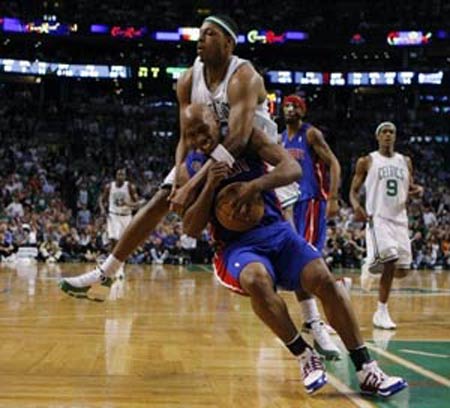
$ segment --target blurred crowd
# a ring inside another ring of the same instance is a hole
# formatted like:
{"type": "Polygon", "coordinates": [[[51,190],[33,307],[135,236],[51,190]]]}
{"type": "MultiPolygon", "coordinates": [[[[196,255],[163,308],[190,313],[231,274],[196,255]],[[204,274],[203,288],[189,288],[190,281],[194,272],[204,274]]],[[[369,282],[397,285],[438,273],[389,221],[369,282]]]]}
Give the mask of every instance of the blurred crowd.
{"type": "MultiPolygon", "coordinates": [[[[138,97],[129,98],[98,86],[89,85],[72,87],[65,99],[56,98],[49,90],[42,95],[42,89],[10,84],[0,86],[0,97],[4,102],[0,107],[0,248],[0,255],[4,261],[29,255],[27,248],[35,248],[38,259],[49,262],[94,262],[110,251],[106,230],[106,221],[99,216],[98,199],[104,185],[111,180],[117,168],[126,167],[129,179],[137,186],[140,198],[151,198],[166,173],[173,165],[174,149],[177,138],[177,107],[172,98],[138,97]]],[[[365,99],[358,100],[359,108],[353,112],[351,106],[336,105],[335,110],[317,100],[311,104],[312,121],[322,127],[343,166],[343,179],[341,209],[338,218],[330,220],[325,255],[332,267],[359,267],[365,255],[365,226],[353,221],[353,213],[346,203],[349,183],[355,160],[375,147],[373,131],[379,119],[397,121],[399,129],[398,150],[411,156],[416,169],[415,180],[425,186],[425,197],[410,202],[409,213],[415,268],[450,268],[450,171],[445,159],[448,155],[449,145],[408,143],[410,136],[439,124],[418,123],[416,117],[399,117],[391,106],[388,97],[384,98],[384,105],[373,108],[374,102],[370,95],[365,99]]],[[[187,237],[177,216],[170,213],[130,259],[130,263],[210,263],[213,243],[207,230],[199,240],[187,237]]]]}
{"type": "Polygon", "coordinates": [[[142,0],[130,0],[125,3],[119,0],[113,0],[96,4],[86,0],[74,0],[37,2],[29,0],[4,0],[0,9],[5,15],[18,16],[30,19],[40,17],[44,14],[57,14],[62,21],[83,24],[101,23],[106,24],[128,24],[132,23],[136,26],[145,26],[160,29],[197,24],[202,17],[211,13],[228,12],[245,31],[271,23],[272,29],[286,30],[301,26],[303,29],[317,33],[330,34],[345,34],[347,30],[358,30],[362,32],[375,28],[381,28],[389,24],[392,29],[414,27],[424,24],[428,28],[434,28],[447,22],[450,15],[450,7],[446,1],[425,2],[413,1],[392,3],[386,0],[376,2],[349,0],[342,2],[306,2],[299,7],[295,0],[285,0],[282,4],[264,0],[205,0],[189,1],[161,0],[157,2],[150,2],[142,0]],[[336,24],[326,24],[332,20],[336,24]]]}

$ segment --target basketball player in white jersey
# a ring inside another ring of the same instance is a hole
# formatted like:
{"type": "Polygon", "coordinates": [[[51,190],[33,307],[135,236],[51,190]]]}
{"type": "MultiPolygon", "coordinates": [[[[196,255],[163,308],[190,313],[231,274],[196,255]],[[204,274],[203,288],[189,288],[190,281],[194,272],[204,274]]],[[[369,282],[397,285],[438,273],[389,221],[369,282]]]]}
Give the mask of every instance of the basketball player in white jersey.
{"type": "MultiPolygon", "coordinates": [[[[101,214],[107,216],[107,233],[112,249],[114,247],[126,228],[130,223],[132,219],[132,212],[139,204],[139,200],[136,188],[133,184],[126,180],[126,169],[118,169],[116,172],[115,180],[106,185],[99,199],[99,205],[101,214]]],[[[123,265],[117,272],[117,277],[124,278],[124,270],[123,265]]]]}
{"type": "Polygon", "coordinates": [[[424,192],[421,186],[414,184],[412,163],[410,158],[394,151],[396,136],[396,126],[390,122],[382,122],[377,128],[375,132],[378,143],[378,150],[358,159],[350,193],[350,200],[355,212],[355,219],[367,222],[366,231],[367,253],[366,266],[369,270],[363,270],[361,286],[365,284],[364,280],[369,271],[374,272],[381,270],[378,307],[373,317],[373,323],[376,328],[391,330],[395,329],[396,325],[390,317],[387,304],[394,276],[401,279],[407,275],[411,262],[411,247],[408,230],[408,221],[406,207],[408,197],[414,195],[420,195],[424,192]],[[366,196],[364,209],[359,200],[359,192],[364,183],[366,196]]]}
{"type": "MultiPolygon", "coordinates": [[[[180,109],[180,139],[176,153],[176,166],[168,175],[155,195],[135,216],[115,246],[112,252],[103,263],[90,272],[71,278],[64,278],[60,283],[61,289],[68,294],[80,298],[88,298],[87,294],[92,284],[99,282],[110,287],[112,283],[112,277],[137,247],[146,240],[151,232],[169,211],[169,194],[175,209],[182,213],[192,199],[193,192],[206,174],[209,167],[208,162],[183,189],[177,189],[177,173],[187,154],[189,148],[184,141],[184,111],[190,103],[206,103],[215,111],[221,122],[226,136],[224,143],[220,145],[214,157],[218,160],[232,162],[244,149],[248,142],[253,126],[260,128],[275,142],[277,137],[277,126],[270,118],[267,107],[266,92],[263,79],[249,61],[243,60],[233,54],[237,41],[238,30],[236,25],[228,16],[209,16],[204,21],[200,29],[200,36],[197,47],[198,56],[193,66],[184,73],[177,83],[177,97],[180,109]]],[[[252,198],[247,196],[243,200],[252,198]]]]}

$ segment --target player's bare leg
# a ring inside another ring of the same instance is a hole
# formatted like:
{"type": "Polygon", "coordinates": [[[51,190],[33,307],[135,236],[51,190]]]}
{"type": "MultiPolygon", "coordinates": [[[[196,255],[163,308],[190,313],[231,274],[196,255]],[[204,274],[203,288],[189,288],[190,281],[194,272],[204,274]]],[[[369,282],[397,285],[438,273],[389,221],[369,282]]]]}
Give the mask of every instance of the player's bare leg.
{"type": "Polygon", "coordinates": [[[322,259],[317,259],[310,262],[303,270],[301,276],[301,285],[306,290],[319,298],[323,306],[327,318],[331,325],[337,332],[342,339],[348,350],[352,350],[362,345],[363,341],[359,329],[358,323],[349,299],[343,288],[336,284],[336,281],[329,271],[325,263],[322,259]]]}
{"type": "Polygon", "coordinates": [[[335,360],[340,359],[340,352],[337,346],[332,341],[326,326],[319,313],[316,300],[308,293],[302,289],[295,290],[296,297],[300,305],[303,317],[303,322],[302,331],[313,335],[314,341],[314,348],[328,360],[335,360]]]}
{"type": "Polygon", "coordinates": [[[397,326],[390,316],[387,306],[391,290],[394,277],[397,278],[404,278],[408,274],[408,270],[402,269],[396,269],[395,263],[394,261],[383,264],[384,269],[380,279],[378,304],[377,309],[373,317],[373,323],[376,328],[388,330],[394,330],[397,326]]]}
{"type": "Polygon", "coordinates": [[[308,393],[312,393],[325,385],[327,381],[324,367],[319,357],[303,339],[294,324],[288,312],[287,306],[284,301],[275,291],[273,287],[273,281],[263,265],[259,263],[251,263],[244,268],[240,275],[240,283],[245,292],[250,296],[252,307],[255,313],[284,343],[291,352],[299,361],[303,383],[308,393]]]}
{"type": "Polygon", "coordinates": [[[328,320],[338,333],[345,345],[355,366],[362,393],[377,395],[387,397],[395,394],[407,387],[407,383],[401,378],[397,377],[389,377],[379,368],[376,362],[371,360],[367,349],[364,345],[357,320],[349,298],[344,289],[337,284],[322,259],[317,259],[310,262],[303,270],[301,274],[301,286],[310,293],[316,295],[321,301],[328,320]]]}
{"type": "MultiPolygon", "coordinates": [[[[72,278],[65,278],[61,280],[60,285],[61,289],[66,293],[77,298],[89,298],[88,292],[93,284],[98,283],[110,287],[113,281],[112,277],[123,265],[125,261],[133,252],[138,246],[144,242],[169,210],[169,204],[168,197],[171,190],[161,188],[152,198],[134,217],[115,246],[112,253],[107,258],[104,262],[93,270],[72,278]]],[[[105,299],[97,298],[90,299],[100,301],[105,299]]]]}

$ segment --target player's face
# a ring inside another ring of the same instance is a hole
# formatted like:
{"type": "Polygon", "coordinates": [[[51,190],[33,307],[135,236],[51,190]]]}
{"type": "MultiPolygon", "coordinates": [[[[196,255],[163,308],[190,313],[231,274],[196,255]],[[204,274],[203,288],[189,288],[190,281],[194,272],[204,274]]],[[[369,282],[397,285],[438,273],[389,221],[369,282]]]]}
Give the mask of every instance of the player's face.
{"type": "Polygon", "coordinates": [[[283,107],[283,111],[286,124],[287,123],[295,123],[299,121],[302,117],[303,113],[300,107],[293,103],[289,102],[290,103],[286,103],[283,107]]]}
{"type": "Polygon", "coordinates": [[[126,177],[125,170],[118,170],[116,173],[116,181],[120,183],[123,183],[125,181],[126,177]]]}
{"type": "Polygon", "coordinates": [[[187,126],[186,131],[186,137],[191,148],[199,150],[208,155],[212,152],[217,145],[218,145],[220,136],[218,123],[212,119],[210,120],[206,120],[198,121],[187,126]]]}
{"type": "Polygon", "coordinates": [[[197,54],[203,63],[213,63],[218,61],[222,61],[228,52],[230,41],[220,28],[211,23],[204,23],[200,29],[200,33],[199,40],[197,44],[197,54]]]}
{"type": "Polygon", "coordinates": [[[388,148],[392,148],[394,146],[396,138],[396,130],[391,126],[384,126],[379,132],[377,136],[378,144],[379,142],[380,147],[388,148]]]}

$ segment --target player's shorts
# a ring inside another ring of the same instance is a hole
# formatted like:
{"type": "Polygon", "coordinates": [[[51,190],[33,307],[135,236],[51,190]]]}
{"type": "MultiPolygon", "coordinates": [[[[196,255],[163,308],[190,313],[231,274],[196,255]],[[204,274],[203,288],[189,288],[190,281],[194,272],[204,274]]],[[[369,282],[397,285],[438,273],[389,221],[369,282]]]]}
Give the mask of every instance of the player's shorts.
{"type": "Polygon", "coordinates": [[[369,270],[375,271],[377,265],[392,261],[394,261],[398,269],[409,269],[412,261],[411,244],[409,236],[408,227],[404,225],[395,223],[384,218],[376,217],[366,225],[367,260],[369,265],[369,270]]]}
{"type": "Polygon", "coordinates": [[[294,207],[294,222],[298,233],[308,242],[316,247],[319,251],[323,251],[326,240],[326,232],[327,228],[326,221],[326,208],[327,204],[326,200],[314,199],[306,200],[297,201],[294,207]]]}
{"type": "Polygon", "coordinates": [[[114,240],[118,241],[126,227],[129,225],[132,219],[132,215],[121,215],[109,213],[107,219],[107,232],[109,240],[114,240]]]}
{"type": "Polygon", "coordinates": [[[299,187],[297,183],[290,183],[292,184],[275,189],[276,195],[280,203],[282,210],[296,203],[300,195],[299,187]]]}
{"type": "Polygon", "coordinates": [[[277,222],[245,233],[238,239],[227,245],[215,254],[213,264],[216,277],[224,286],[238,293],[246,295],[239,282],[240,272],[250,263],[262,263],[272,279],[274,286],[284,290],[294,291],[300,288],[300,280],[301,272],[308,263],[315,259],[321,258],[321,253],[297,234],[288,222],[277,222]]]}

